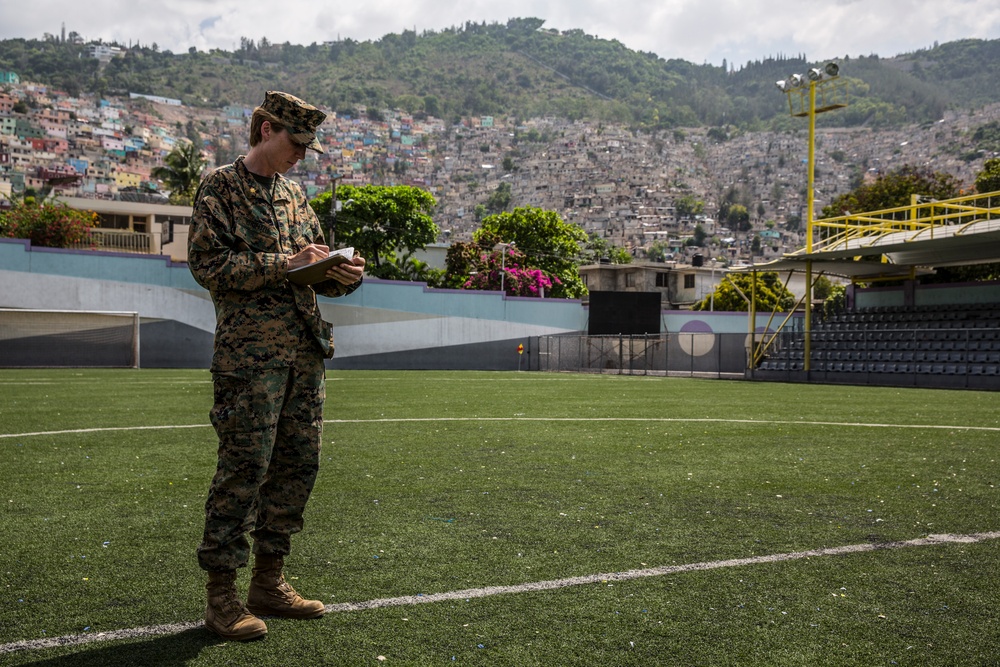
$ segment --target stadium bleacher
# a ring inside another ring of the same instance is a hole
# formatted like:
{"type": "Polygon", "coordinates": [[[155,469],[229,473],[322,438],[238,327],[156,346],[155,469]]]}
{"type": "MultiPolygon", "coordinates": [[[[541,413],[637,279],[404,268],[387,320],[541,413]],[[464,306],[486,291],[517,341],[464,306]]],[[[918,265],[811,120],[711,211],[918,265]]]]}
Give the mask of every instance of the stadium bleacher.
{"type": "MultiPolygon", "coordinates": [[[[956,304],[925,306],[881,306],[840,313],[814,323],[810,336],[809,380],[840,383],[995,389],[1000,388],[1000,304],[956,304]]],[[[805,372],[805,332],[782,335],[753,374],[758,379],[800,379],[805,372]]]]}

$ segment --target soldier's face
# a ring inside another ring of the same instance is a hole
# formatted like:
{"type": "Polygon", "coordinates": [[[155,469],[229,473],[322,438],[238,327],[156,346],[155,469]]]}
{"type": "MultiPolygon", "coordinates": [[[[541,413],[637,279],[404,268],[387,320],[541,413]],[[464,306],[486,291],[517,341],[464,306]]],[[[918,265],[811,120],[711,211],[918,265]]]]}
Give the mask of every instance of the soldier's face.
{"type": "Polygon", "coordinates": [[[283,174],[292,168],[300,160],[304,158],[306,150],[306,146],[295,141],[289,132],[283,131],[274,136],[278,145],[276,147],[277,158],[275,166],[276,171],[283,174]]]}
{"type": "Polygon", "coordinates": [[[261,129],[267,153],[269,166],[276,172],[284,174],[292,168],[300,160],[305,156],[306,146],[295,141],[287,130],[275,132],[267,122],[265,127],[261,129]]]}

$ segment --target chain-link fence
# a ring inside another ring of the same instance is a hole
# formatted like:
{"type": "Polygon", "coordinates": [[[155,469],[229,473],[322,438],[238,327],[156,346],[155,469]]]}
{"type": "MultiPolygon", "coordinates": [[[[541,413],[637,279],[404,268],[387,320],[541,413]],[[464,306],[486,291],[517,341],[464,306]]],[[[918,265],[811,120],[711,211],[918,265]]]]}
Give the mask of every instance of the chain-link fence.
{"type": "Polygon", "coordinates": [[[747,356],[747,336],[742,334],[688,333],[667,333],[656,335],[635,335],[595,336],[572,334],[539,337],[537,341],[538,370],[640,375],[678,375],[698,377],[744,378],[747,356]]]}

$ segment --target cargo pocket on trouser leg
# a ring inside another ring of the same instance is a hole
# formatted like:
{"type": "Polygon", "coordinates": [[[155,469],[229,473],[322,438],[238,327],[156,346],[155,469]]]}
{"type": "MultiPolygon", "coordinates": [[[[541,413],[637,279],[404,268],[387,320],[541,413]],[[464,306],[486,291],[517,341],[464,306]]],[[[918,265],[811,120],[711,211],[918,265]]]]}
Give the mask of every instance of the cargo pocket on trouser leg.
{"type": "Polygon", "coordinates": [[[260,487],[264,480],[272,455],[279,411],[284,399],[289,369],[275,369],[257,370],[244,369],[235,371],[214,373],[215,401],[209,417],[219,437],[217,467],[206,503],[206,523],[202,544],[199,548],[199,559],[204,567],[207,562],[211,569],[230,569],[243,566],[248,562],[249,546],[246,535],[256,521],[260,487]]]}

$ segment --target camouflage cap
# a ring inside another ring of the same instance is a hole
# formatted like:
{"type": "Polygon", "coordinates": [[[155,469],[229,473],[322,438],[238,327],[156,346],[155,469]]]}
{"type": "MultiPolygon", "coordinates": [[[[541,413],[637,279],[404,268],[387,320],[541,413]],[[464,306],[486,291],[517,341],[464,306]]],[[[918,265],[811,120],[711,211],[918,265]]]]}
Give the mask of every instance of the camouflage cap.
{"type": "Polygon", "coordinates": [[[324,152],[316,136],[316,128],[326,119],[326,114],[315,107],[290,94],[277,91],[267,91],[264,102],[260,108],[275,117],[287,130],[294,141],[320,153],[324,152]]]}

